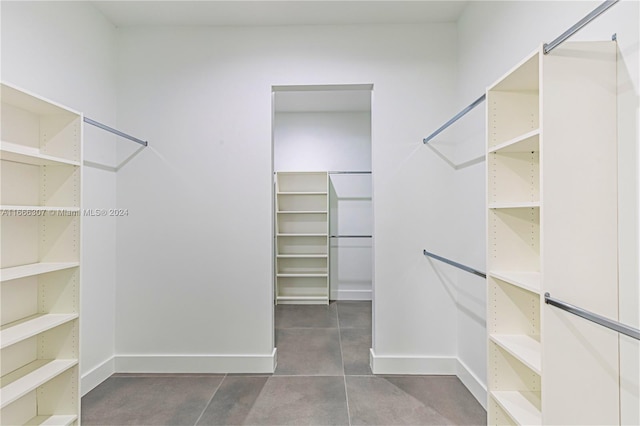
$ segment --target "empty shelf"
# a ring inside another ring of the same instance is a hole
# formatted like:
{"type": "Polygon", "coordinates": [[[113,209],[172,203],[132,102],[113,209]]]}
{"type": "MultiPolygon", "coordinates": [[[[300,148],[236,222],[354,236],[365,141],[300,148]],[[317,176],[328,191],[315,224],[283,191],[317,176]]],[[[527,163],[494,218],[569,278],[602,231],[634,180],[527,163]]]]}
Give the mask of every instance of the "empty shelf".
{"type": "Polygon", "coordinates": [[[489,209],[502,209],[523,208],[536,208],[540,207],[540,201],[532,201],[528,202],[526,201],[524,202],[510,202],[490,203],[488,206],[489,209]]]}
{"type": "Polygon", "coordinates": [[[329,235],[326,233],[289,233],[285,234],[277,234],[278,237],[326,237],[329,235]]]}
{"type": "Polygon", "coordinates": [[[327,191],[305,191],[301,192],[279,192],[276,194],[281,195],[327,195],[327,191]]]}
{"type": "Polygon", "coordinates": [[[494,399],[512,419],[516,424],[523,425],[542,425],[541,413],[536,405],[531,401],[536,401],[540,407],[540,394],[532,392],[504,391],[494,391],[490,393],[494,399]]]}
{"type": "Polygon", "coordinates": [[[329,296],[278,296],[277,299],[280,300],[310,300],[308,301],[315,300],[327,300],[329,296]]]}
{"type": "Polygon", "coordinates": [[[63,324],[78,318],[78,314],[73,313],[71,314],[47,314],[41,315],[22,321],[18,323],[5,326],[0,331],[0,348],[4,348],[56,327],[63,324]]]}
{"type": "Polygon", "coordinates": [[[2,377],[1,381],[0,398],[0,408],[3,408],[62,373],[78,364],[77,359],[58,359],[56,360],[37,360],[2,377]]]}
{"type": "Polygon", "coordinates": [[[277,277],[281,278],[292,277],[326,277],[329,275],[326,273],[279,273],[278,272],[277,277]]]}
{"type": "Polygon", "coordinates": [[[0,280],[2,282],[51,272],[62,270],[79,266],[79,262],[60,262],[58,263],[36,263],[0,269],[0,280]]]}
{"type": "Polygon", "coordinates": [[[540,375],[541,373],[541,357],[540,342],[527,335],[515,335],[491,334],[490,339],[513,356],[535,372],[540,375]]]}
{"type": "Polygon", "coordinates": [[[539,151],[539,142],[540,130],[536,129],[507,141],[495,146],[490,147],[489,153],[526,152],[530,152],[539,151]]]}
{"type": "Polygon", "coordinates": [[[513,285],[535,293],[540,295],[541,282],[541,276],[540,272],[528,272],[506,271],[490,271],[489,275],[513,285]]]}
{"type": "Polygon", "coordinates": [[[289,210],[281,210],[276,212],[278,213],[276,214],[327,214],[327,211],[325,210],[302,211],[289,210]]]}
{"type": "Polygon", "coordinates": [[[65,165],[80,166],[80,162],[70,160],[41,153],[39,149],[2,141],[0,144],[0,156],[2,160],[10,161],[34,165],[65,165]]]}
{"type": "Polygon", "coordinates": [[[329,256],[326,254],[279,254],[278,253],[277,258],[326,258],[329,256]]]}

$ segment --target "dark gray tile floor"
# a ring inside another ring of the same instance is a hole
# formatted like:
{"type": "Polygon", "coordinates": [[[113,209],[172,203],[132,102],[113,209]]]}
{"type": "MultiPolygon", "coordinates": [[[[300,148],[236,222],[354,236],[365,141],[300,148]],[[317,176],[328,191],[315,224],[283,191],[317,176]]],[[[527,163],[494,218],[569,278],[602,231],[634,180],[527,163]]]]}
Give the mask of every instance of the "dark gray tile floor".
{"type": "Polygon", "coordinates": [[[141,375],[115,374],[82,398],[82,423],[87,425],[339,425],[486,425],[486,413],[456,376],[380,376],[372,374],[369,367],[369,349],[371,345],[371,302],[333,302],[328,306],[306,305],[280,305],[276,307],[276,345],[278,349],[278,365],[274,375],[141,375]]]}

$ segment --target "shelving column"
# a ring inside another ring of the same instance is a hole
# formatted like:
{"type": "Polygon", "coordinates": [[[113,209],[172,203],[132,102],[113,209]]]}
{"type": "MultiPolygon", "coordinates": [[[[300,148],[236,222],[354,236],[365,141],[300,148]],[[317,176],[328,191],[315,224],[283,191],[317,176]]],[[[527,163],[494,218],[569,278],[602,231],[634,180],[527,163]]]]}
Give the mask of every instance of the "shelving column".
{"type": "Polygon", "coordinates": [[[276,278],[276,289],[275,300],[277,304],[329,304],[328,230],[328,174],[324,172],[277,172],[276,177],[276,222],[275,226],[276,238],[276,278]]]}
{"type": "Polygon", "coordinates": [[[618,337],[616,333],[544,304],[544,294],[548,292],[560,299],[617,321],[617,234],[616,47],[614,42],[569,42],[544,55],[540,47],[487,90],[487,249],[488,413],[488,424],[619,424],[619,398],[618,337]]]}
{"type": "Polygon", "coordinates": [[[8,85],[1,84],[1,119],[2,129],[0,147],[1,166],[0,219],[2,260],[0,266],[1,321],[0,340],[1,361],[0,424],[33,424],[66,425],[78,424],[80,417],[79,373],[79,333],[82,127],[81,114],[8,85]]]}
{"type": "Polygon", "coordinates": [[[488,417],[489,424],[541,424],[541,383],[542,379],[540,311],[541,286],[540,261],[540,179],[539,52],[535,52],[487,91],[487,139],[488,143],[487,162],[487,266],[488,304],[487,325],[489,338],[488,347],[488,417]]]}

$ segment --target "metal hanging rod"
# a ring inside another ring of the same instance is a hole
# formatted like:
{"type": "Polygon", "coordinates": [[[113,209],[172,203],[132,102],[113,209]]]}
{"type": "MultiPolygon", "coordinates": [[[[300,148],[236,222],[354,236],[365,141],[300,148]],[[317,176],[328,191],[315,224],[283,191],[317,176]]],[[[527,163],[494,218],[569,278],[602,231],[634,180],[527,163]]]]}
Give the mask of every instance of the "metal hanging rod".
{"type": "MultiPolygon", "coordinates": [[[[551,42],[543,44],[543,50],[544,54],[547,54],[558,46],[593,20],[618,2],[620,0],[606,0],[586,16],[551,42]]],[[[485,93],[461,111],[430,135],[422,140],[425,145],[426,144],[469,112],[483,102],[487,98],[485,93]]]]}
{"type": "Polygon", "coordinates": [[[331,235],[330,238],[372,238],[372,236],[370,235],[331,235]]]}
{"type": "Polygon", "coordinates": [[[486,275],[485,273],[475,269],[459,263],[440,256],[436,255],[425,250],[423,250],[423,254],[428,257],[430,257],[458,268],[486,279],[486,275]]]}
{"type": "Polygon", "coordinates": [[[640,330],[613,320],[611,320],[602,316],[583,309],[551,297],[548,292],[544,294],[545,299],[545,303],[556,307],[605,327],[626,335],[640,341],[640,330]]]}
{"type": "Polygon", "coordinates": [[[543,44],[543,50],[544,54],[547,54],[554,49],[597,17],[603,13],[619,1],[620,0],[606,0],[587,15],[551,42],[543,44]]]}
{"type": "Polygon", "coordinates": [[[144,146],[148,146],[148,142],[132,136],[122,132],[118,130],[108,126],[86,117],[84,117],[84,122],[102,129],[117,135],[121,137],[135,142],[144,146]]]}
{"type": "Polygon", "coordinates": [[[435,137],[453,124],[480,104],[485,100],[487,94],[484,94],[474,101],[468,106],[461,111],[439,128],[430,135],[422,140],[425,145],[426,144],[435,137]]]}

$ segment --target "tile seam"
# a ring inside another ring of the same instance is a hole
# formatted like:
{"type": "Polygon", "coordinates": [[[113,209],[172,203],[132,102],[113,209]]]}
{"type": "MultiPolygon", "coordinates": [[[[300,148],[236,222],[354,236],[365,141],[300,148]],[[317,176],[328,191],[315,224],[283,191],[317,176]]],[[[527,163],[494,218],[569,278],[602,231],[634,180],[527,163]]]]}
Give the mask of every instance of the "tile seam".
{"type": "Polygon", "coordinates": [[[194,424],[194,426],[198,425],[198,424],[202,418],[207,409],[210,405],[217,392],[226,378],[227,378],[227,374],[225,374],[216,387],[214,391],[206,405],[204,407],[198,418],[196,420],[194,424]]]}

